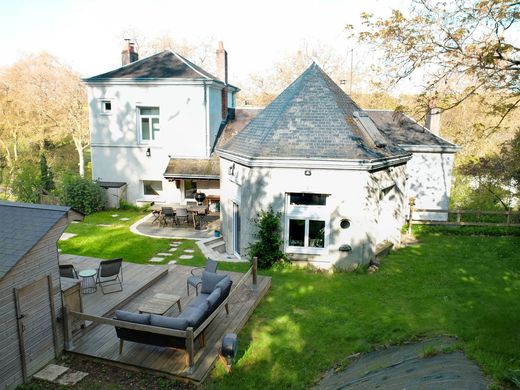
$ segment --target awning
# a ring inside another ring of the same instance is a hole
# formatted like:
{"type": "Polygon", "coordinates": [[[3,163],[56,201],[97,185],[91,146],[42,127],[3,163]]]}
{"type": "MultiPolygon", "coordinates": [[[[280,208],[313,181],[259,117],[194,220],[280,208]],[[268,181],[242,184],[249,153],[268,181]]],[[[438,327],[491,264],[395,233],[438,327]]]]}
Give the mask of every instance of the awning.
{"type": "Polygon", "coordinates": [[[101,181],[97,181],[97,184],[101,187],[106,189],[111,188],[120,188],[127,184],[126,182],[117,182],[101,181]]]}
{"type": "Polygon", "coordinates": [[[218,157],[204,160],[202,159],[170,159],[167,167],[163,175],[167,179],[193,179],[216,180],[220,180],[220,166],[218,157]]]}

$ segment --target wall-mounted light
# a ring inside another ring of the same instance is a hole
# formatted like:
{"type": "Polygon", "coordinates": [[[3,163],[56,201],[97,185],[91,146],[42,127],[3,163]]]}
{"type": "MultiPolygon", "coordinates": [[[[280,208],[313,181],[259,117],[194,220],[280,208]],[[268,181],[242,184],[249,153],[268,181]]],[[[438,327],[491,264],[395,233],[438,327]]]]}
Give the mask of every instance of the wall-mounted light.
{"type": "Polygon", "coordinates": [[[147,157],[151,157],[151,150],[152,149],[148,148],[147,147],[146,154],[147,157]]]}
{"type": "Polygon", "coordinates": [[[304,171],[305,176],[311,176],[312,173],[310,169],[308,169],[304,171]]]}
{"type": "Polygon", "coordinates": [[[230,175],[234,175],[235,167],[235,163],[233,163],[228,169],[228,174],[230,175]]]}

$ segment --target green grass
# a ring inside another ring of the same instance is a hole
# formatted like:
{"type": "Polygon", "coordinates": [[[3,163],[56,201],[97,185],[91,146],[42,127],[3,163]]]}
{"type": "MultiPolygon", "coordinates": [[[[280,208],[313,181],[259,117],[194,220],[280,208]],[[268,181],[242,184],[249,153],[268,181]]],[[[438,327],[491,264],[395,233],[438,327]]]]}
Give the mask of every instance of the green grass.
{"type": "MultiPolygon", "coordinates": [[[[84,221],[76,224],[70,224],[66,231],[78,235],[65,241],[59,241],[59,247],[63,253],[102,258],[106,259],[121,257],[126,261],[137,263],[145,263],[156,254],[162,252],[168,252],[172,239],[157,239],[134,234],[128,229],[132,224],[146,215],[144,212],[132,210],[110,210],[92,214],[85,217],[84,221]],[[129,221],[122,221],[121,218],[129,218],[129,221]],[[111,217],[117,213],[118,217],[111,217]],[[111,225],[109,226],[97,226],[99,225],[111,225]]],[[[194,242],[190,240],[174,240],[182,242],[177,251],[172,253],[172,256],[165,258],[164,264],[172,260],[178,260],[184,249],[195,249],[193,263],[204,264],[204,257],[194,242]]]]}
{"type": "MultiPolygon", "coordinates": [[[[272,288],[239,335],[239,354],[229,375],[219,364],[205,384],[205,388],[253,388],[257,389],[306,388],[316,382],[326,370],[348,364],[348,355],[436,335],[453,335],[459,338],[457,345],[499,385],[513,386],[520,381],[520,240],[518,236],[485,236],[489,233],[500,234],[498,230],[453,229],[441,230],[430,227],[413,227],[422,244],[391,253],[383,262],[378,272],[371,274],[364,272],[328,274],[287,267],[261,272],[272,277],[272,288]]],[[[131,221],[124,222],[110,216],[114,211],[89,215],[82,224],[71,225],[67,230],[80,236],[59,243],[64,252],[107,258],[121,256],[129,261],[143,262],[156,253],[168,249],[170,241],[137,236],[128,231],[128,226],[144,214],[133,211],[118,211],[119,217],[127,216],[131,221]],[[104,228],[94,226],[109,221],[118,226],[104,228]]],[[[221,263],[220,270],[245,271],[249,264],[221,263]]],[[[179,264],[199,266],[204,264],[204,257],[197,251],[193,260],[178,260],[179,264]]],[[[181,247],[196,247],[192,241],[184,241],[181,247]]]]}
{"type": "Polygon", "coordinates": [[[250,388],[305,388],[315,383],[326,370],[343,365],[347,356],[424,337],[445,334],[459,337],[464,351],[470,358],[475,360],[496,383],[514,384],[520,371],[520,252],[520,237],[485,237],[447,236],[422,230],[421,245],[398,250],[385,259],[379,271],[374,274],[361,272],[336,274],[332,275],[288,268],[266,272],[272,277],[272,289],[239,335],[240,352],[231,374],[226,374],[219,364],[207,384],[209,388],[240,388],[245,384],[250,388]]]}

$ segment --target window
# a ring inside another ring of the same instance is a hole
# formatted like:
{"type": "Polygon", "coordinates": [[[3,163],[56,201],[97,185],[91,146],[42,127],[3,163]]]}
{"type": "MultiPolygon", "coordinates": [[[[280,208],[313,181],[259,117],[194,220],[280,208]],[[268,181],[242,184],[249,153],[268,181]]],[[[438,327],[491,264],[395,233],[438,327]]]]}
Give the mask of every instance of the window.
{"type": "Polygon", "coordinates": [[[197,183],[193,180],[184,180],[184,195],[185,199],[194,199],[194,197],[197,192],[197,183]]]}
{"type": "Polygon", "coordinates": [[[147,143],[155,141],[157,139],[160,128],[159,113],[159,107],[138,107],[139,120],[140,142],[143,143],[147,143]]]}
{"type": "Polygon", "coordinates": [[[112,113],[111,112],[111,101],[107,100],[104,100],[101,102],[102,106],[102,112],[106,114],[112,113]]]}
{"type": "Polygon", "coordinates": [[[290,253],[321,253],[326,249],[328,240],[328,224],[327,222],[330,218],[330,210],[326,207],[328,194],[292,193],[287,194],[286,231],[286,251],[290,253]]]}
{"type": "Polygon", "coordinates": [[[143,181],[143,193],[146,197],[146,195],[151,196],[158,196],[160,191],[162,191],[162,182],[160,181],[143,181]]]}

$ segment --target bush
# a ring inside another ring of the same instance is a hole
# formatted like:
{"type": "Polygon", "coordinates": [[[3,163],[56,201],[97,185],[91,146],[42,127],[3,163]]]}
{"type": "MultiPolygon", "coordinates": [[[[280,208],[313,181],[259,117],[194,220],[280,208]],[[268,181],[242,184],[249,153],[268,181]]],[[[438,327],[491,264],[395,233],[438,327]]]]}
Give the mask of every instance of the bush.
{"type": "Polygon", "coordinates": [[[270,207],[268,211],[261,210],[253,221],[258,230],[257,234],[254,236],[259,239],[248,247],[248,253],[251,258],[256,257],[258,258],[258,266],[261,268],[269,268],[274,264],[280,261],[286,261],[287,259],[281,249],[283,242],[281,235],[280,213],[275,213],[270,207]]]}
{"type": "Polygon", "coordinates": [[[38,203],[41,189],[41,181],[39,169],[32,161],[23,161],[17,168],[15,172],[14,178],[11,184],[11,190],[17,201],[31,203],[38,203]]]}
{"type": "Polygon", "coordinates": [[[73,175],[69,175],[64,177],[62,182],[60,198],[62,203],[75,209],[86,215],[90,214],[93,212],[101,210],[105,207],[106,201],[105,191],[96,183],[82,177],[73,175]]]}

